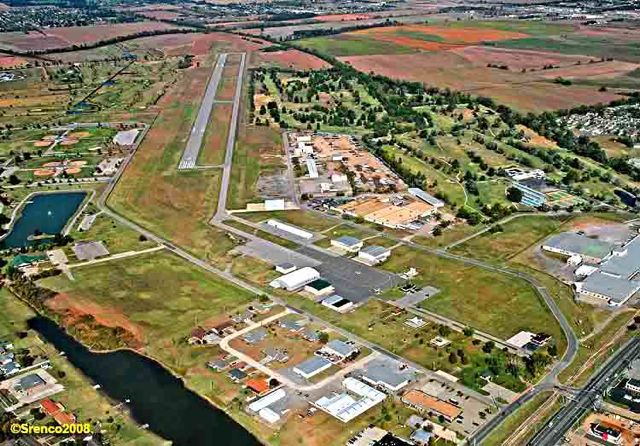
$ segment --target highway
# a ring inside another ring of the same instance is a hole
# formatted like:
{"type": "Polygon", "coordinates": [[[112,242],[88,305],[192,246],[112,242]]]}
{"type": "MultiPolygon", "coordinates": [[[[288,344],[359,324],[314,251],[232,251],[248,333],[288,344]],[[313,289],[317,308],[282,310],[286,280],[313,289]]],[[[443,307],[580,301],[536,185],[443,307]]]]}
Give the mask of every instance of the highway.
{"type": "Polygon", "coordinates": [[[195,167],[206,129],[214,103],[218,87],[227,58],[227,53],[222,53],[218,56],[216,64],[210,78],[196,118],[194,123],[181,159],[179,164],[178,169],[191,169],[195,167]]]}
{"type": "Polygon", "coordinates": [[[565,435],[572,427],[593,405],[598,398],[612,382],[614,377],[628,367],[631,361],[640,355],[640,338],[634,336],[611,358],[604,365],[590,380],[584,388],[578,393],[576,397],[557,412],[533,438],[529,441],[528,445],[543,446],[554,446],[561,443],[565,435]]]}

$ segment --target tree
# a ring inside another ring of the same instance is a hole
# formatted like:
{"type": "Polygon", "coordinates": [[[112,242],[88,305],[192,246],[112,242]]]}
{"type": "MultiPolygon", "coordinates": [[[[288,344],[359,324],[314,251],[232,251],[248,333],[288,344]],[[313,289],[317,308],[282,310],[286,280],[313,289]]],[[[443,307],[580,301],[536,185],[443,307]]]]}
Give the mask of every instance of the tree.
{"type": "Polygon", "coordinates": [[[495,346],[495,344],[493,341],[489,341],[485,343],[482,348],[483,352],[487,353],[487,354],[491,353],[495,346]]]}
{"type": "Polygon", "coordinates": [[[521,190],[517,188],[513,187],[509,187],[506,192],[507,199],[512,202],[514,202],[518,203],[522,200],[523,196],[523,194],[521,190]]]}
{"type": "Polygon", "coordinates": [[[463,330],[463,334],[468,337],[473,336],[474,332],[473,328],[469,327],[465,327],[463,330]]]}
{"type": "Polygon", "coordinates": [[[458,361],[458,357],[455,352],[452,351],[449,355],[449,357],[448,359],[451,364],[456,364],[458,361]]]}
{"type": "Polygon", "coordinates": [[[318,335],[319,342],[323,344],[325,344],[328,342],[329,338],[329,337],[328,333],[324,332],[320,332],[318,335]]]}

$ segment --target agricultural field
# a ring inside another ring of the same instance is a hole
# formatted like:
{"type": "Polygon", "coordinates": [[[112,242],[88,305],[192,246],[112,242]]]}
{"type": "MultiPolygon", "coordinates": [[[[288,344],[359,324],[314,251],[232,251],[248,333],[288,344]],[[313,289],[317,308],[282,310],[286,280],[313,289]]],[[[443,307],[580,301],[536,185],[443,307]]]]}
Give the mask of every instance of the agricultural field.
{"type": "Polygon", "coordinates": [[[633,75],[639,67],[640,59],[633,48],[633,35],[610,28],[585,29],[576,25],[490,21],[461,21],[423,25],[404,25],[352,31],[334,36],[314,37],[295,41],[296,45],[333,56],[363,72],[372,72],[393,78],[423,82],[428,85],[468,92],[480,96],[485,96],[524,112],[565,109],[587,104],[607,103],[619,98],[624,89],[640,90],[640,81],[633,75]],[[620,51],[613,51],[610,42],[620,51]]]}
{"type": "Polygon", "coordinates": [[[178,29],[175,26],[160,22],[143,22],[125,23],[105,25],[94,25],[87,27],[78,26],[62,28],[51,28],[44,32],[12,32],[0,33],[0,40],[5,48],[18,51],[38,51],[72,47],[84,45],[107,40],[122,36],[129,36],[144,32],[178,29]]]}
{"type": "Polygon", "coordinates": [[[296,49],[285,49],[273,51],[268,48],[264,50],[253,53],[253,61],[252,65],[256,67],[275,67],[285,69],[290,69],[302,71],[307,70],[316,70],[330,68],[330,64],[315,56],[296,49]]]}

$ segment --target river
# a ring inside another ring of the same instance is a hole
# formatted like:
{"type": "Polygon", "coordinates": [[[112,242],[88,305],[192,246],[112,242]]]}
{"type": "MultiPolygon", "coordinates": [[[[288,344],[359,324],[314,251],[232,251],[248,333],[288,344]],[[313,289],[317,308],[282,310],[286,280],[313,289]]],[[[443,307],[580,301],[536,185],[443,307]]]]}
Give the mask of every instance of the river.
{"type": "Polygon", "coordinates": [[[132,351],[125,350],[108,353],[93,353],[69,335],[51,320],[43,317],[36,317],[29,320],[29,326],[60,351],[64,351],[68,360],[94,382],[99,384],[107,395],[117,401],[131,400],[128,406],[133,417],[139,424],[148,424],[151,431],[178,446],[207,445],[242,446],[256,446],[260,444],[251,434],[233,420],[224,412],[214,407],[207,401],[185,387],[182,381],[155,362],[132,351]]]}

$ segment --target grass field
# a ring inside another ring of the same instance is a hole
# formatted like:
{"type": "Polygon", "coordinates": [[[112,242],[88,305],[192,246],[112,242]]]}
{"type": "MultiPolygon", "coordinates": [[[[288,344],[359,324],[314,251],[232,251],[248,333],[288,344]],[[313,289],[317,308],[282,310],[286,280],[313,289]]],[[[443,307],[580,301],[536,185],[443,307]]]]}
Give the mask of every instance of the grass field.
{"type": "Polygon", "coordinates": [[[272,218],[278,220],[283,221],[310,231],[319,232],[326,230],[340,224],[335,220],[328,218],[313,212],[300,210],[293,210],[289,211],[281,211],[261,212],[243,213],[236,216],[254,222],[262,222],[272,218]]]}
{"type": "Polygon", "coordinates": [[[403,54],[415,52],[415,49],[410,48],[397,44],[389,42],[376,41],[366,36],[357,36],[346,34],[342,34],[337,36],[323,36],[297,40],[295,43],[303,48],[317,51],[337,57],[344,56],[360,55],[379,54],[403,54]]]}
{"type": "Polygon", "coordinates": [[[486,232],[452,249],[454,253],[493,262],[500,262],[505,261],[557,231],[568,216],[551,218],[546,216],[524,216],[515,218],[501,226],[503,231],[492,233],[486,232]]]}
{"type": "Polygon", "coordinates": [[[54,368],[49,372],[58,378],[65,387],[65,392],[56,395],[54,399],[61,402],[67,409],[75,414],[79,422],[100,421],[107,437],[113,444],[133,444],[142,446],[159,444],[163,441],[149,431],[138,428],[133,421],[121,412],[113,409],[113,404],[104,396],[94,389],[89,381],[49,344],[44,343],[36,333],[28,329],[26,321],[35,316],[34,312],[5,289],[0,291],[0,339],[12,342],[17,350],[28,349],[33,356],[40,355],[49,358],[54,368]],[[27,333],[26,337],[17,336],[18,332],[27,333]]]}
{"type": "Polygon", "coordinates": [[[414,250],[404,246],[395,249],[390,259],[382,267],[393,272],[403,272],[414,266],[420,273],[414,281],[419,284],[436,286],[441,290],[439,294],[423,302],[422,306],[429,310],[505,339],[522,330],[545,332],[551,334],[562,348],[565,341],[559,326],[545,305],[529,284],[518,279],[461,263],[414,250]]]}

